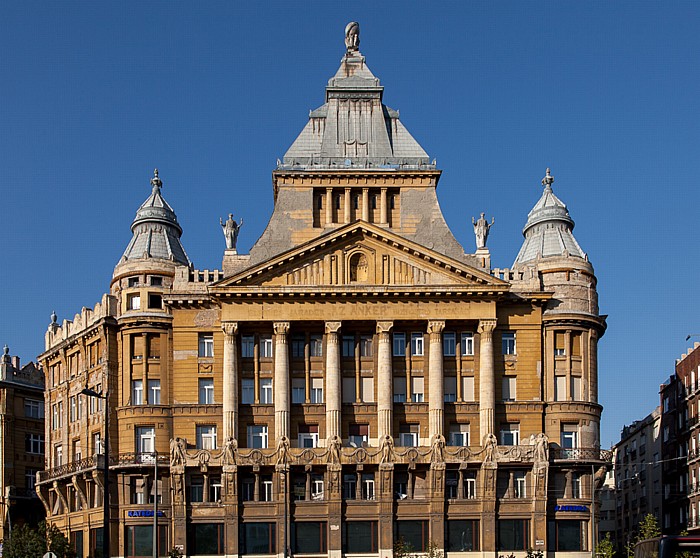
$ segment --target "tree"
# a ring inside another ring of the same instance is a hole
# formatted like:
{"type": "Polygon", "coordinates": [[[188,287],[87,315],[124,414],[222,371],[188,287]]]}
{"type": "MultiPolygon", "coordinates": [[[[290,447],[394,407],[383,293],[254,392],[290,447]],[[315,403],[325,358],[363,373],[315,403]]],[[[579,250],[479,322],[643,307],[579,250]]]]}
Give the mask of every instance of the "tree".
{"type": "Polygon", "coordinates": [[[58,558],[75,558],[76,554],[68,540],[58,528],[52,524],[48,528],[43,520],[36,528],[31,528],[25,525],[15,527],[8,538],[3,539],[3,558],[36,558],[42,556],[48,551],[54,552],[58,558]]]}
{"type": "Polygon", "coordinates": [[[644,517],[642,521],[639,525],[639,535],[638,540],[640,541],[657,537],[661,536],[661,531],[658,525],[657,519],[655,515],[649,513],[644,517]]]}
{"type": "Polygon", "coordinates": [[[615,554],[615,547],[612,541],[610,532],[607,532],[604,538],[598,542],[596,549],[596,555],[602,558],[613,558],[615,554]]]}

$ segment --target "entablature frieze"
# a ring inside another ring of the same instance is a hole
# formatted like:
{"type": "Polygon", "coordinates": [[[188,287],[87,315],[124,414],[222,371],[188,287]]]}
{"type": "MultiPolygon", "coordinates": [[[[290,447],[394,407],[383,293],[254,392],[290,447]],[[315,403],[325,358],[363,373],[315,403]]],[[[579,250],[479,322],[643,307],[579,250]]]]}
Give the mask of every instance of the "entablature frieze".
{"type": "Polygon", "coordinates": [[[341,170],[298,170],[282,171],[278,170],[273,172],[273,184],[276,190],[283,187],[301,188],[339,188],[380,187],[399,188],[412,187],[421,188],[436,187],[442,172],[436,169],[422,170],[393,170],[389,172],[384,170],[354,169],[345,169],[341,170]]]}

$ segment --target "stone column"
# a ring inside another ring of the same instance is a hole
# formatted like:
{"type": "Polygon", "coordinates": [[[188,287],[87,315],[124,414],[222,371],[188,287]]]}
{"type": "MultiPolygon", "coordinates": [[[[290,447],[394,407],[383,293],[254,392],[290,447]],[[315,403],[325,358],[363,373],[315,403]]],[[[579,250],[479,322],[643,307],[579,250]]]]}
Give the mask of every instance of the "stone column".
{"type": "Polygon", "coordinates": [[[388,217],[387,194],[387,188],[385,187],[381,189],[380,206],[380,224],[386,225],[388,222],[388,217]]]}
{"type": "Polygon", "coordinates": [[[287,338],[290,326],[289,322],[276,322],[273,324],[275,336],[274,367],[274,387],[275,425],[275,439],[278,440],[283,436],[289,437],[289,421],[290,405],[289,382],[289,359],[288,342],[287,338]]]}
{"type": "Polygon", "coordinates": [[[390,333],[393,326],[393,322],[387,321],[377,322],[378,345],[377,370],[377,394],[378,426],[377,438],[381,442],[385,436],[393,436],[393,389],[392,366],[392,350],[390,333]]]}
{"type": "Polygon", "coordinates": [[[429,438],[431,442],[434,436],[443,434],[444,414],[444,386],[443,363],[442,333],[445,327],[445,321],[429,321],[427,331],[429,338],[429,359],[428,363],[429,375],[429,438]]]}
{"type": "Polygon", "coordinates": [[[345,188],[344,193],[344,223],[350,223],[351,219],[351,188],[345,188]]]}
{"type": "Polygon", "coordinates": [[[326,380],[325,390],[326,394],[325,402],[326,408],[326,437],[341,436],[341,372],[339,342],[339,331],[342,323],[338,321],[336,322],[325,322],[326,342],[326,368],[325,372],[326,380]]]}
{"type": "Polygon", "coordinates": [[[326,226],[330,226],[333,222],[333,207],[332,192],[332,188],[326,188],[326,226]]]}
{"type": "Polygon", "coordinates": [[[367,222],[369,222],[369,188],[362,188],[362,219],[367,222]]]}
{"type": "Polygon", "coordinates": [[[238,366],[236,337],[239,325],[235,322],[222,322],[222,329],[224,333],[223,366],[223,440],[225,441],[232,437],[237,439],[238,433],[238,366]]]}
{"type": "Polygon", "coordinates": [[[493,332],[497,324],[497,319],[484,319],[479,321],[478,331],[480,338],[479,382],[480,386],[479,392],[480,422],[480,440],[482,444],[486,435],[494,432],[495,385],[494,370],[493,341],[493,332]]]}

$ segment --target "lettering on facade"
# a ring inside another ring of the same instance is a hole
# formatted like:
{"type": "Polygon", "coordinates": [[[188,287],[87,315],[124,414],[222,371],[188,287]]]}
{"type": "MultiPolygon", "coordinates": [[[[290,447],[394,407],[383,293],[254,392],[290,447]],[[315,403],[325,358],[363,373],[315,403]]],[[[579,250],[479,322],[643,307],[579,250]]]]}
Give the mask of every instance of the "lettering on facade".
{"type": "MultiPolygon", "coordinates": [[[[127,513],[128,517],[148,517],[152,518],[154,515],[154,510],[129,510],[127,513]]],[[[163,510],[158,510],[158,517],[165,517],[163,510]]]]}
{"type": "Polygon", "coordinates": [[[589,508],[584,505],[557,505],[554,509],[555,512],[588,512],[589,508]]]}

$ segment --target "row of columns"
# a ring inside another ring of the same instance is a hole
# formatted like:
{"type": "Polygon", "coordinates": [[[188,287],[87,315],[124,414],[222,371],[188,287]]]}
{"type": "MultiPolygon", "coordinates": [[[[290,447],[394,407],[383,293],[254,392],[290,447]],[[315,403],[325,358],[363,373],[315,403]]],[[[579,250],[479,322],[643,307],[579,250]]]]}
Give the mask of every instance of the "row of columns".
{"type": "MultiPolygon", "coordinates": [[[[379,224],[388,224],[388,198],[387,194],[388,188],[384,187],[380,189],[380,215],[379,224]]],[[[333,224],[333,213],[334,209],[333,202],[333,188],[326,188],[326,224],[333,224]]],[[[362,200],[361,207],[363,221],[370,222],[369,192],[369,188],[365,187],[362,190],[362,200]]],[[[351,188],[344,188],[344,224],[351,223],[351,188]]]]}
{"type": "MultiPolygon", "coordinates": [[[[326,342],[325,361],[325,378],[326,434],[328,438],[341,435],[342,394],[340,337],[341,321],[330,321],[325,323],[326,342]]],[[[378,438],[393,437],[393,384],[391,332],[393,328],[393,321],[379,321],[376,326],[378,339],[377,356],[377,390],[378,438]]],[[[429,337],[428,360],[429,394],[429,437],[444,436],[444,398],[443,345],[442,334],[445,327],[445,321],[435,320],[428,322],[427,332],[429,337]]],[[[480,347],[479,372],[480,440],[494,431],[495,392],[493,334],[497,322],[494,318],[479,321],[480,347]]],[[[288,334],[290,327],[290,322],[274,322],[273,327],[275,335],[274,382],[275,433],[276,438],[290,435],[290,400],[288,334]]],[[[223,372],[223,440],[236,437],[238,430],[238,392],[239,376],[236,338],[239,329],[237,322],[223,322],[222,327],[224,335],[223,372]]]]}

